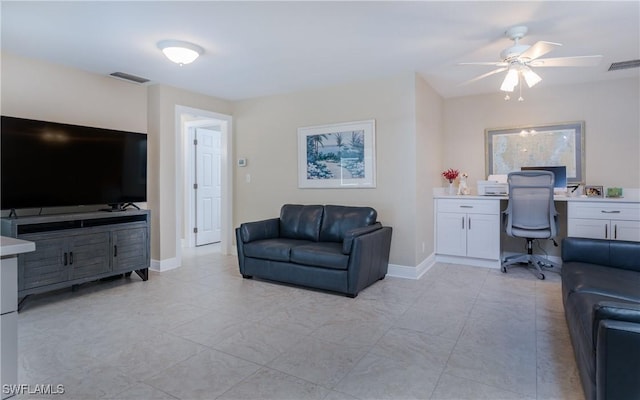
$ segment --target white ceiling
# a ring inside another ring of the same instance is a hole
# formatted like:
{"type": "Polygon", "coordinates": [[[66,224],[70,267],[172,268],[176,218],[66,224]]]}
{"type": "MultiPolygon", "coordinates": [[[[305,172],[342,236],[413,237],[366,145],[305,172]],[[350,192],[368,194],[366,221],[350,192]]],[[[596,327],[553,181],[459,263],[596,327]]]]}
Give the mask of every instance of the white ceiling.
{"type": "Polygon", "coordinates": [[[640,59],[640,1],[537,2],[437,1],[409,2],[392,1],[368,2],[165,2],[161,1],[115,2],[3,2],[1,6],[1,50],[28,57],[45,60],[105,75],[119,71],[147,78],[152,81],[226,99],[235,100],[296,91],[354,81],[378,78],[413,71],[420,73],[444,98],[498,92],[503,73],[463,86],[458,84],[489,71],[492,67],[456,65],[466,61],[499,61],[500,51],[513,43],[503,36],[507,27],[527,24],[530,33],[520,42],[527,45],[542,40],[563,43],[562,47],[545,56],[554,57],[601,54],[605,57],[598,67],[537,69],[543,80],[534,90],[552,85],[613,79],[640,75],[640,69],[606,72],[612,62],[640,59]],[[181,67],[167,61],[155,45],[162,39],[186,40],[202,46],[206,53],[192,64],[181,67]]]}

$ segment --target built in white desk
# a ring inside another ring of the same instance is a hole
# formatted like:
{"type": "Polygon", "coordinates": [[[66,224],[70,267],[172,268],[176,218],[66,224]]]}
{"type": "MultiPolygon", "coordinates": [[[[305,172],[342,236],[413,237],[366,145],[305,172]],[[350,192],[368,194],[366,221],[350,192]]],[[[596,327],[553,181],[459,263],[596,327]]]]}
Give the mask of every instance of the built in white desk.
{"type": "Polygon", "coordinates": [[[8,237],[0,236],[0,306],[1,310],[0,321],[0,375],[2,399],[11,397],[14,393],[5,393],[5,385],[17,385],[17,373],[18,369],[17,362],[18,335],[17,318],[18,279],[17,262],[17,254],[35,251],[35,243],[8,237]]]}
{"type": "MultiPolygon", "coordinates": [[[[501,214],[506,207],[508,196],[443,195],[437,188],[434,192],[435,247],[436,261],[499,268],[503,250],[501,244],[502,229],[501,214]]],[[[566,224],[566,236],[616,240],[640,241],[640,197],[636,191],[630,190],[631,195],[623,198],[599,198],[555,196],[556,203],[566,203],[566,213],[561,213],[559,217],[564,219],[562,223],[566,224]]]]}

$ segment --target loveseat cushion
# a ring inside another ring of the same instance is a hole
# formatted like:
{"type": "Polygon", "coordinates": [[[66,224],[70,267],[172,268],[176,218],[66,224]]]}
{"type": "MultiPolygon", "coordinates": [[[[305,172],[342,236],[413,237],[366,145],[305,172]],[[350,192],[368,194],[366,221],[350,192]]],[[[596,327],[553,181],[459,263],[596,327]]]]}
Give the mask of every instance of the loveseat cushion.
{"type": "Polygon", "coordinates": [[[308,241],[292,239],[281,239],[274,239],[260,240],[244,244],[244,252],[245,256],[255,258],[263,259],[267,260],[289,262],[290,260],[291,248],[297,246],[307,244],[310,242],[308,241]]]}
{"type": "Polygon", "coordinates": [[[614,268],[582,262],[568,262],[563,265],[562,272],[563,289],[565,298],[569,292],[588,292],[608,296],[614,299],[618,299],[636,302],[640,302],[640,274],[631,270],[614,268]]]}
{"type": "Polygon", "coordinates": [[[322,205],[297,205],[287,204],[282,206],[280,216],[280,237],[283,238],[306,240],[317,242],[319,238],[320,225],[322,220],[324,210],[322,205]]]}
{"type": "Polygon", "coordinates": [[[320,242],[316,243],[292,247],[290,261],[299,264],[335,269],[346,270],[348,266],[349,256],[342,253],[342,244],[333,242],[320,242]]]}
{"type": "Polygon", "coordinates": [[[562,256],[563,262],[575,261],[607,266],[613,267],[619,269],[623,269],[640,272],[640,247],[637,242],[579,238],[570,237],[563,239],[562,247],[562,256]]]}
{"type": "Polygon", "coordinates": [[[377,218],[377,212],[373,208],[367,207],[339,206],[333,205],[326,205],[324,208],[324,216],[322,221],[322,225],[320,229],[320,241],[325,242],[342,242],[347,231],[357,228],[363,227],[374,224],[377,218]]]}

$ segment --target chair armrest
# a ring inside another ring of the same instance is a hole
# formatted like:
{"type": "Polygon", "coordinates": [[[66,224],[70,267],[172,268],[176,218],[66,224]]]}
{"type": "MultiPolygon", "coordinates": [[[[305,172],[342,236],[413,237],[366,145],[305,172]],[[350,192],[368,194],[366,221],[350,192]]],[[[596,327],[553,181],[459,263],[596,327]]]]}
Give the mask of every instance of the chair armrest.
{"type": "Polygon", "coordinates": [[[593,321],[592,325],[593,333],[593,346],[595,351],[599,340],[598,335],[601,321],[609,320],[624,321],[638,324],[638,328],[640,329],[640,304],[622,302],[606,301],[602,301],[593,305],[593,321]]]}
{"type": "Polygon", "coordinates": [[[599,324],[596,357],[596,368],[595,375],[597,399],[640,399],[640,382],[638,378],[640,370],[640,324],[626,321],[602,320],[599,324]]]}
{"type": "Polygon", "coordinates": [[[381,222],[376,222],[376,223],[365,227],[355,228],[347,231],[344,236],[343,243],[343,248],[342,250],[343,254],[350,254],[351,252],[353,241],[355,238],[374,231],[378,230],[382,228],[381,222]]]}
{"type": "Polygon", "coordinates": [[[270,219],[259,221],[240,224],[240,237],[243,243],[248,243],[254,241],[275,238],[279,238],[279,218],[270,219]]]}

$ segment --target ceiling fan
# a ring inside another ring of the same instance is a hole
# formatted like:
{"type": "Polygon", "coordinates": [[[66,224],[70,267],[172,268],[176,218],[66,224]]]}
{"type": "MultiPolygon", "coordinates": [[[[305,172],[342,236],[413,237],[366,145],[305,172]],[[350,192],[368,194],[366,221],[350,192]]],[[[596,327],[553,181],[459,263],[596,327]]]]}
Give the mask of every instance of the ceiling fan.
{"type": "Polygon", "coordinates": [[[507,30],[505,34],[508,38],[514,41],[514,45],[503,50],[500,55],[502,61],[494,62],[465,62],[458,65],[485,65],[499,67],[463,83],[465,85],[504,71],[508,71],[499,89],[506,92],[513,92],[523,78],[528,87],[532,87],[543,79],[532,69],[542,67],[572,67],[595,66],[603,59],[601,55],[548,58],[539,58],[562,45],[558,43],[543,41],[539,41],[532,45],[519,44],[519,40],[523,38],[529,30],[526,26],[515,26],[507,30]]]}

